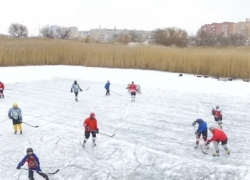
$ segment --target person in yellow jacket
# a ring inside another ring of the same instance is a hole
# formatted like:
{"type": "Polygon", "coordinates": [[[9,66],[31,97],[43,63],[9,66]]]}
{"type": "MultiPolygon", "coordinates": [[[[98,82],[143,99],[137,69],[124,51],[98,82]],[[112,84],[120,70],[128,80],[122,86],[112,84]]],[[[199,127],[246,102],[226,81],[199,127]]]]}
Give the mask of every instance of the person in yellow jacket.
{"type": "Polygon", "coordinates": [[[8,115],[10,119],[12,119],[14,130],[14,134],[18,133],[17,132],[17,129],[19,129],[21,135],[22,133],[22,113],[20,108],[19,108],[17,103],[14,103],[12,108],[9,109],[8,115]]]}

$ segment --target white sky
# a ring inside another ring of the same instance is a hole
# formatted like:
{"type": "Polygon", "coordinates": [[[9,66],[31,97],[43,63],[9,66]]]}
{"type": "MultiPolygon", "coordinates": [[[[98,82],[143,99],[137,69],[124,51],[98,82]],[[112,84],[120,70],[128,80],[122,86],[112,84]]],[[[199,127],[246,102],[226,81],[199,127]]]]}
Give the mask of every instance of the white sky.
{"type": "Polygon", "coordinates": [[[29,30],[29,35],[37,35],[40,27],[46,25],[75,26],[80,30],[88,30],[94,28],[114,28],[115,25],[117,29],[153,30],[159,28],[171,27],[175,26],[187,30],[189,34],[195,34],[198,29],[202,24],[206,24],[216,22],[230,21],[233,22],[245,21],[245,18],[250,18],[250,0],[165,0],[0,0],[0,33],[7,34],[9,25],[14,22],[21,23],[27,26],[29,30]]]}

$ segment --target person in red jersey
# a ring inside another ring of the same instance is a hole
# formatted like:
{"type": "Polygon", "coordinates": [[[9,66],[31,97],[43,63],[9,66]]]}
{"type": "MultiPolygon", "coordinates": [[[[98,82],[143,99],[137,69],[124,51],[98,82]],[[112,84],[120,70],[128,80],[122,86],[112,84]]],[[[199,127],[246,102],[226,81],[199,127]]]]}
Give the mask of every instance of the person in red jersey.
{"type": "Polygon", "coordinates": [[[219,125],[222,129],[222,111],[218,105],[216,107],[212,109],[212,115],[213,115],[215,120],[219,125]]]}
{"type": "Polygon", "coordinates": [[[214,147],[216,152],[212,155],[215,156],[219,156],[219,150],[218,145],[221,141],[221,143],[223,147],[226,151],[229,156],[230,152],[228,149],[227,144],[228,138],[226,134],[225,134],[223,130],[212,127],[209,128],[210,131],[213,135],[213,137],[207,141],[206,145],[207,145],[211,142],[214,142],[214,147]]]}
{"type": "Polygon", "coordinates": [[[137,91],[137,86],[135,85],[133,81],[132,80],[132,84],[131,84],[125,89],[129,89],[129,90],[131,94],[131,101],[134,102],[135,100],[136,93],[138,90],[137,91]]]}
{"type": "Polygon", "coordinates": [[[3,83],[0,81],[0,98],[4,98],[4,96],[3,92],[5,87],[3,83]]]}
{"type": "Polygon", "coordinates": [[[85,137],[84,141],[83,146],[84,147],[86,143],[90,136],[90,134],[92,135],[93,145],[96,145],[96,141],[95,143],[96,137],[96,132],[98,135],[99,131],[97,124],[97,118],[96,120],[95,115],[92,111],[92,113],[90,113],[90,117],[89,117],[86,119],[85,120],[83,124],[83,125],[85,128],[85,137]]]}

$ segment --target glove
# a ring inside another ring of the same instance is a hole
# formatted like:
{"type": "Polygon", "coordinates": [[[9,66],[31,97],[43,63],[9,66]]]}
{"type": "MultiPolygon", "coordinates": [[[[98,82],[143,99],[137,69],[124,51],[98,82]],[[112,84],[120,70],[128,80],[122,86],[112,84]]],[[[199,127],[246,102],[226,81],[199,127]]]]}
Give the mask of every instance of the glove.
{"type": "Polygon", "coordinates": [[[195,120],[192,124],[193,126],[197,124],[196,123],[195,120]]]}
{"type": "Polygon", "coordinates": [[[16,169],[19,169],[19,171],[21,167],[18,165],[16,169]]]}
{"type": "Polygon", "coordinates": [[[22,120],[19,120],[20,123],[22,123],[22,120]]]}
{"type": "Polygon", "coordinates": [[[9,116],[9,118],[13,120],[13,117],[9,116]]]}
{"type": "Polygon", "coordinates": [[[99,133],[99,129],[97,127],[96,133],[98,134],[99,133]]]}
{"type": "Polygon", "coordinates": [[[73,92],[71,88],[71,94],[73,92]]]}
{"type": "Polygon", "coordinates": [[[82,91],[82,89],[79,90],[82,91]]]}
{"type": "Polygon", "coordinates": [[[91,128],[88,126],[86,127],[88,131],[91,131],[91,128]]]}

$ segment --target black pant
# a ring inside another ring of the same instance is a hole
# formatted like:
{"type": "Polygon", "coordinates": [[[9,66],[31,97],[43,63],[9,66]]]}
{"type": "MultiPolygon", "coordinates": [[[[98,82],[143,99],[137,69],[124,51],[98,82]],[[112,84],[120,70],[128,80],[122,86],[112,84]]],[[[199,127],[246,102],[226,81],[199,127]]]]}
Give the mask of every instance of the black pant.
{"type": "Polygon", "coordinates": [[[202,132],[202,133],[198,133],[197,135],[199,139],[201,135],[202,134],[203,138],[206,138],[207,136],[207,131],[208,130],[202,132]]]}
{"type": "Polygon", "coordinates": [[[227,139],[224,141],[215,140],[219,143],[221,142],[222,146],[223,145],[227,144],[227,140],[229,139],[227,139]]]}
{"type": "Polygon", "coordinates": [[[3,90],[0,90],[0,96],[1,98],[1,94],[4,98],[3,90]]]}
{"type": "MultiPolygon", "coordinates": [[[[29,170],[29,178],[30,180],[34,180],[34,171],[33,170],[29,170]]],[[[38,172],[37,172],[39,175],[46,179],[47,178],[49,177],[44,173],[38,172]]]]}
{"type": "Polygon", "coordinates": [[[110,90],[108,89],[106,89],[106,95],[110,95],[110,90]]]}
{"type": "Polygon", "coordinates": [[[222,117],[214,117],[215,121],[221,121],[222,119],[222,117]]]}
{"type": "Polygon", "coordinates": [[[74,92],[76,98],[78,96],[78,92],[74,92]]]}
{"type": "Polygon", "coordinates": [[[96,136],[96,132],[90,131],[92,132],[88,131],[85,131],[85,137],[87,140],[90,136],[90,132],[91,133],[93,138],[97,137],[96,136]]]}
{"type": "Polygon", "coordinates": [[[131,92],[131,96],[136,96],[136,92],[131,92]]]}

